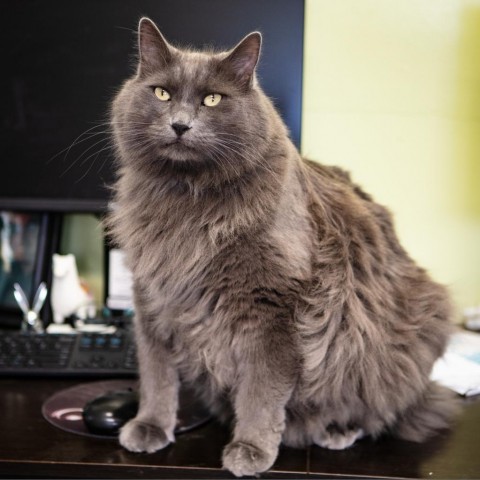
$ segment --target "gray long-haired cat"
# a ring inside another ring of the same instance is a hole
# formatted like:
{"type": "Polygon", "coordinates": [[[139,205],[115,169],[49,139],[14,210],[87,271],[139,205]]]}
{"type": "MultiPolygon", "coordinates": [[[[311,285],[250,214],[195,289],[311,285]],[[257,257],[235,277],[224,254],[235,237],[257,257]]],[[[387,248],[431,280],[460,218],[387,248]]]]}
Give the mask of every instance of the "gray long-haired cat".
{"type": "Polygon", "coordinates": [[[126,253],[134,278],[136,336],[140,370],[140,406],[138,415],[121,429],[120,442],[127,450],[153,452],[173,441],[180,380],[193,384],[212,411],[222,419],[234,419],[233,439],[223,452],[223,465],[237,476],[257,474],[273,466],[280,442],[298,448],[313,443],[331,449],[346,448],[365,435],[377,436],[386,431],[405,439],[420,441],[447,424],[453,409],[447,392],[428,380],[433,362],[442,354],[450,331],[451,308],[446,291],[413,262],[397,241],[389,212],[354,184],[344,171],[303,160],[291,142],[284,124],[254,78],[261,45],[260,33],[251,33],[229,52],[198,52],[171,47],[150,20],[143,18],[139,27],[139,61],[137,74],[126,82],[113,103],[112,124],[119,165],[115,209],[108,221],[115,240],[126,253]]]}

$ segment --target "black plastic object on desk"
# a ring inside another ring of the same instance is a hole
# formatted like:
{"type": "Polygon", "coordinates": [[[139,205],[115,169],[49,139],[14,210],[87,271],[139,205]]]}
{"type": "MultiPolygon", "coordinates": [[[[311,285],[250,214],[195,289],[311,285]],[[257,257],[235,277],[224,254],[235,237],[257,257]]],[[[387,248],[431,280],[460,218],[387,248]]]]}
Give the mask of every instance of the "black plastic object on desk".
{"type": "Polygon", "coordinates": [[[132,336],[128,330],[109,333],[47,334],[12,332],[0,332],[0,376],[12,375],[41,376],[60,376],[73,377],[77,376],[100,377],[134,377],[137,373],[137,367],[134,342],[132,336]]]}

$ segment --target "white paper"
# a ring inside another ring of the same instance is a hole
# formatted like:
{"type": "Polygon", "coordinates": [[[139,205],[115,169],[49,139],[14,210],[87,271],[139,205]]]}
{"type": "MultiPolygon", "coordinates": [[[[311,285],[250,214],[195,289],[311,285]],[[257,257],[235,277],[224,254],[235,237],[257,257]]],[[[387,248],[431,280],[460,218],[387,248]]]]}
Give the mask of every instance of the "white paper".
{"type": "Polygon", "coordinates": [[[445,353],[434,365],[430,378],[462,395],[469,396],[480,394],[480,335],[476,333],[466,332],[460,332],[453,335],[445,353]]]}
{"type": "Polygon", "coordinates": [[[108,292],[107,301],[108,308],[114,309],[125,310],[133,308],[133,292],[132,287],[133,283],[131,271],[125,266],[125,255],[123,251],[119,249],[111,249],[109,253],[108,292]]]}

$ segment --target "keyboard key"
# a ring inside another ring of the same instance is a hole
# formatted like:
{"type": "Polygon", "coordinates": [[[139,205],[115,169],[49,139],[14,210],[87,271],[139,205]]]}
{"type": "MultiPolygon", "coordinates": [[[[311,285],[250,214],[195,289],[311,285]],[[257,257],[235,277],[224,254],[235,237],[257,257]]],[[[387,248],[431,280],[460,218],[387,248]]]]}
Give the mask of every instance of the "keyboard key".
{"type": "Polygon", "coordinates": [[[93,338],[90,336],[82,336],[82,338],[80,340],[80,348],[83,349],[91,349],[93,345],[93,338]]]}
{"type": "Polygon", "coordinates": [[[107,338],[106,340],[105,336],[96,336],[94,340],[94,347],[97,349],[104,349],[107,343],[107,338]]]}

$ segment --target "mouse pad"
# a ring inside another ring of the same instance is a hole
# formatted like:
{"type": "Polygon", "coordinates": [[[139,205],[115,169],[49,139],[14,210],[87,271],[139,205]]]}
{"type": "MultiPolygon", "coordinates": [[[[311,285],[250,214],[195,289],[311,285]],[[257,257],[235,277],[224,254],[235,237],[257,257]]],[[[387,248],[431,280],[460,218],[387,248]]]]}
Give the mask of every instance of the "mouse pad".
{"type": "MultiPolygon", "coordinates": [[[[92,400],[111,391],[124,390],[128,389],[137,390],[137,380],[109,380],[81,384],[58,392],[47,399],[42,406],[42,414],[49,423],[63,430],[73,433],[96,438],[116,438],[111,435],[100,435],[91,433],[85,425],[82,416],[82,412],[85,405],[92,400]]],[[[195,397],[192,391],[183,386],[180,391],[178,418],[175,433],[177,434],[189,431],[206,423],[211,418],[210,414],[195,397]]]]}

